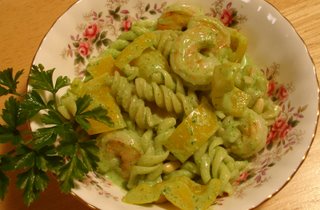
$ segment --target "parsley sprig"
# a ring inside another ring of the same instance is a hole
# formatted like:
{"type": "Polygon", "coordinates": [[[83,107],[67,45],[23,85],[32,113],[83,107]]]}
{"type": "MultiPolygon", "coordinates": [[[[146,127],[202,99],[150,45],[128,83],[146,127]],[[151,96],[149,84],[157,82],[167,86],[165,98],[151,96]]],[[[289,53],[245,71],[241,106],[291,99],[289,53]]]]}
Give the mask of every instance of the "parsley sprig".
{"type": "Polygon", "coordinates": [[[19,95],[16,91],[19,78],[23,74],[23,70],[18,71],[13,78],[13,70],[11,67],[0,72],[0,96],[6,95],[9,94],[19,95]]]}
{"type": "Polygon", "coordinates": [[[0,125],[0,144],[8,143],[12,145],[13,149],[7,153],[0,155],[0,198],[4,199],[9,183],[9,179],[6,173],[11,170],[18,170],[17,181],[17,186],[23,190],[23,194],[24,202],[29,205],[46,189],[49,181],[48,173],[55,174],[60,184],[61,191],[67,193],[71,191],[75,186],[75,180],[80,180],[90,171],[96,171],[98,159],[98,149],[94,136],[88,135],[86,131],[90,126],[88,119],[95,119],[109,124],[112,123],[109,117],[107,116],[108,112],[100,106],[89,109],[92,99],[88,94],[77,98],[75,102],[77,110],[74,116],[70,119],[66,119],[58,110],[58,99],[57,94],[61,89],[70,85],[70,79],[64,76],[60,76],[54,81],[53,77],[54,69],[47,70],[40,64],[38,65],[33,65],[30,71],[29,82],[30,87],[28,92],[24,95],[17,93],[17,85],[23,72],[22,70],[13,75],[13,69],[9,68],[0,72],[0,96],[11,95],[5,103],[2,112],[2,118],[4,123],[0,125]],[[42,126],[35,130],[25,129],[25,125],[34,119],[39,119],[42,126]]]}

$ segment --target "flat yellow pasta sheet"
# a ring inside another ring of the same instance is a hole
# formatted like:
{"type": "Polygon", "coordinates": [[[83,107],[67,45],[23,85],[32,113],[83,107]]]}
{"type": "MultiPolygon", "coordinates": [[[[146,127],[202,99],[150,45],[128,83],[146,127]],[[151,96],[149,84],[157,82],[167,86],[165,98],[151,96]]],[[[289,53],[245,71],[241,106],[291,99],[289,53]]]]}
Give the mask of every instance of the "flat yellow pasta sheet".
{"type": "Polygon", "coordinates": [[[218,122],[215,114],[211,106],[204,99],[200,105],[185,118],[182,122],[175,130],[169,138],[164,145],[170,152],[182,162],[184,162],[190,157],[215,133],[218,128],[218,122]]]}

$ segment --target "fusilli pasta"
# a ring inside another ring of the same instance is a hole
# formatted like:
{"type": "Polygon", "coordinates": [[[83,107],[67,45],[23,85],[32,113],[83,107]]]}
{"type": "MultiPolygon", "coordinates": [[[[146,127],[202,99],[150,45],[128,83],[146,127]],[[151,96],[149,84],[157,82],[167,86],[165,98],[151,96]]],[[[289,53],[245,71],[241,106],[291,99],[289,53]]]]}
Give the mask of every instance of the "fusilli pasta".
{"type": "Polygon", "coordinates": [[[187,96],[186,96],[181,93],[176,93],[176,94],[170,89],[163,85],[157,85],[156,83],[152,82],[153,83],[148,83],[147,81],[142,78],[139,78],[135,79],[135,85],[137,94],[139,97],[148,101],[155,101],[156,104],[161,108],[163,108],[170,112],[174,112],[178,114],[184,112],[187,116],[193,110],[196,104],[191,103],[187,96]]]}
{"type": "Polygon", "coordinates": [[[133,94],[133,88],[134,88],[133,84],[129,83],[127,79],[123,77],[121,77],[119,73],[116,71],[114,76],[107,80],[107,84],[111,86],[111,92],[114,96],[116,100],[123,108],[129,115],[131,119],[135,121],[140,128],[151,128],[157,125],[160,121],[159,117],[151,113],[150,108],[146,106],[143,100],[138,98],[137,96],[133,94]]]}

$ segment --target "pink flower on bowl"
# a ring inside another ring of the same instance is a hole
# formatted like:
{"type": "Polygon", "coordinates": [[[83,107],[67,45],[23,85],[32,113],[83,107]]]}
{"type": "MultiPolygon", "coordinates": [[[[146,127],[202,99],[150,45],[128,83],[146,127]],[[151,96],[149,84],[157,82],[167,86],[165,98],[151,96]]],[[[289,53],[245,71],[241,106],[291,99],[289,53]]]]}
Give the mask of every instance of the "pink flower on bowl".
{"type": "Polygon", "coordinates": [[[248,179],[250,175],[248,171],[244,171],[244,173],[243,171],[235,181],[235,184],[240,184],[248,179]]]}
{"type": "Polygon", "coordinates": [[[281,118],[280,118],[276,120],[273,126],[273,128],[277,130],[282,129],[282,128],[287,126],[286,120],[281,118]]]}
{"type": "Polygon", "coordinates": [[[129,31],[132,25],[132,22],[128,19],[124,20],[122,23],[122,27],[124,31],[129,31]]]}
{"type": "Polygon", "coordinates": [[[99,32],[99,28],[97,24],[93,23],[86,27],[85,31],[83,32],[83,36],[88,39],[92,39],[96,38],[96,37],[99,32]]]}
{"type": "Polygon", "coordinates": [[[276,130],[279,136],[277,136],[281,139],[284,139],[287,135],[291,128],[291,127],[285,119],[279,118],[281,119],[277,119],[272,128],[272,130],[276,130]]]}
{"type": "Polygon", "coordinates": [[[90,53],[90,46],[88,42],[83,42],[79,43],[78,49],[78,53],[83,57],[85,57],[89,55],[90,53]]]}
{"type": "Polygon", "coordinates": [[[291,130],[291,126],[287,124],[285,124],[287,125],[283,127],[279,134],[280,139],[284,139],[287,135],[290,130],[291,130]]]}
{"type": "Polygon", "coordinates": [[[282,85],[282,86],[279,87],[278,94],[278,98],[282,101],[284,101],[288,96],[288,92],[286,88],[282,85]]]}
{"type": "Polygon", "coordinates": [[[283,140],[287,135],[290,130],[291,130],[292,126],[288,124],[287,120],[282,118],[280,118],[275,121],[270,130],[267,137],[267,144],[271,143],[273,141],[278,138],[283,140]]]}
{"type": "Polygon", "coordinates": [[[278,134],[276,130],[271,129],[268,134],[266,142],[267,145],[274,141],[277,137],[277,133],[278,134]]]}
{"type": "Polygon", "coordinates": [[[276,88],[276,83],[273,81],[269,81],[268,85],[268,89],[267,92],[269,96],[272,96],[276,88]]]}
{"type": "Polygon", "coordinates": [[[232,3],[230,3],[232,2],[228,3],[225,9],[224,8],[221,14],[220,19],[224,25],[228,26],[232,24],[233,20],[233,10],[231,8],[232,3]]]}

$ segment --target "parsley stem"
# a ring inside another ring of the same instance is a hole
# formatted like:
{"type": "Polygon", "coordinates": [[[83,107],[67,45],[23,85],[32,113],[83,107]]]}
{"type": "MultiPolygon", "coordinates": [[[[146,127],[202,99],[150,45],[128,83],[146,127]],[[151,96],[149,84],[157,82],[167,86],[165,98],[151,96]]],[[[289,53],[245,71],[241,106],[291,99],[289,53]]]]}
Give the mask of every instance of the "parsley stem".
{"type": "Polygon", "coordinates": [[[57,96],[55,92],[52,93],[53,96],[54,106],[57,111],[58,106],[57,108],[57,96]]]}
{"type": "Polygon", "coordinates": [[[15,91],[13,92],[12,93],[12,94],[18,97],[24,97],[24,95],[19,93],[15,91]]]}

